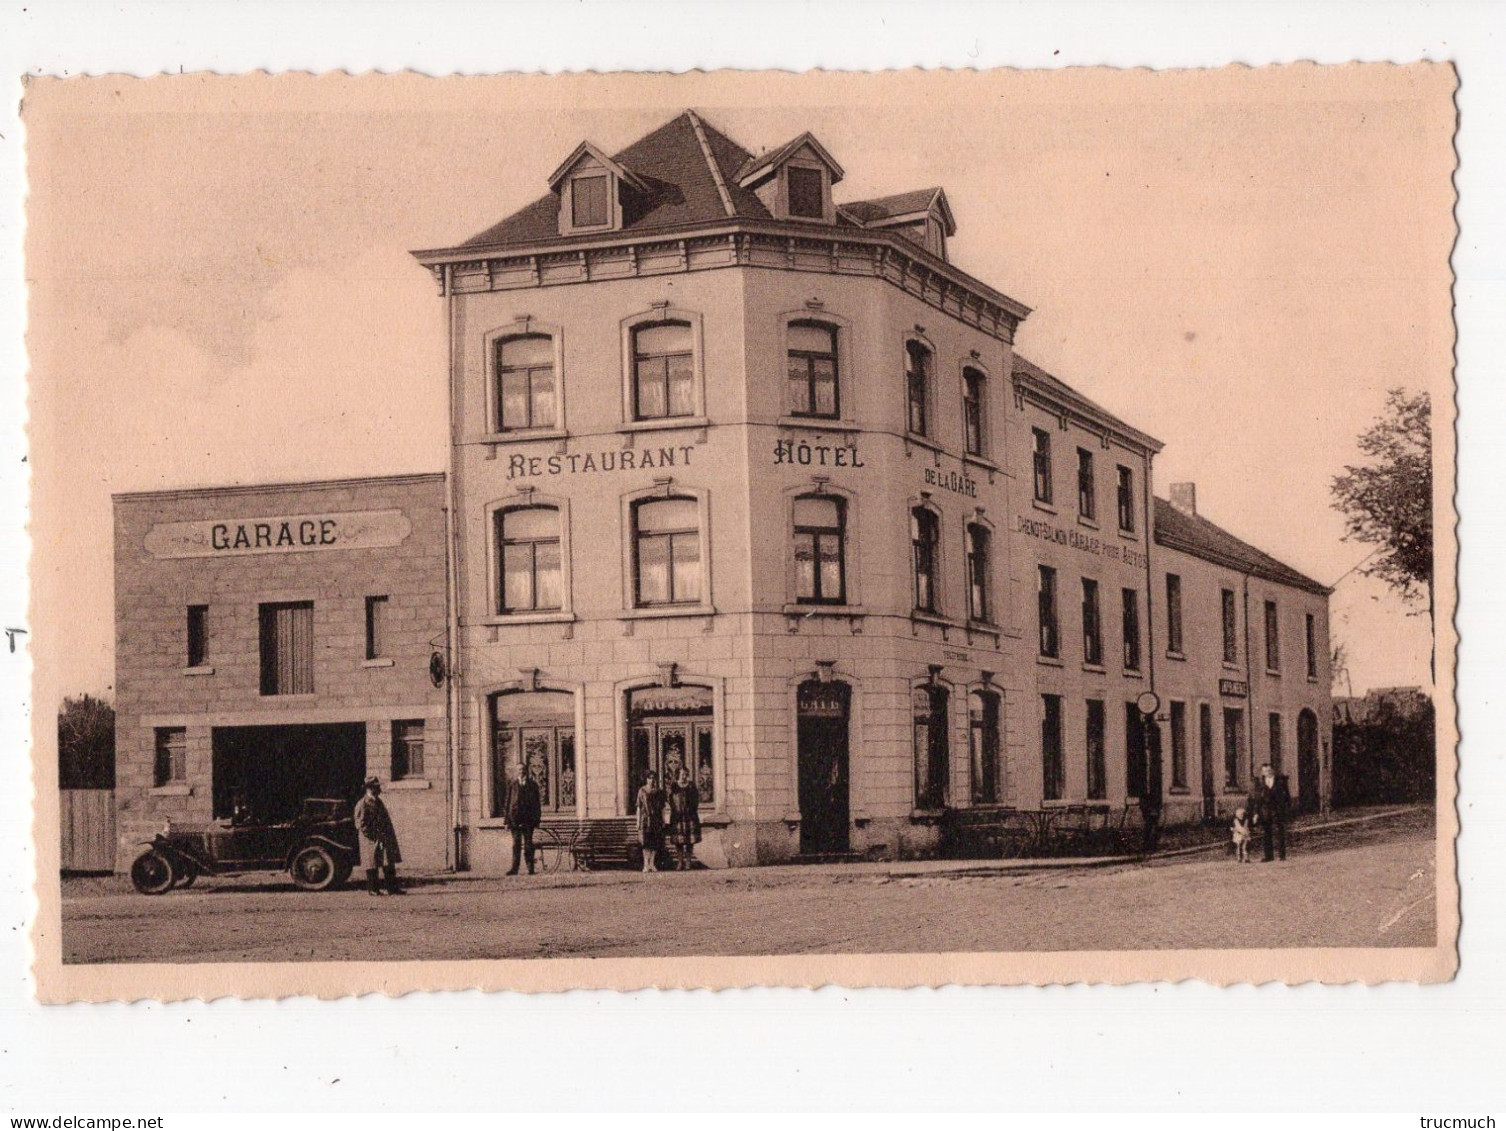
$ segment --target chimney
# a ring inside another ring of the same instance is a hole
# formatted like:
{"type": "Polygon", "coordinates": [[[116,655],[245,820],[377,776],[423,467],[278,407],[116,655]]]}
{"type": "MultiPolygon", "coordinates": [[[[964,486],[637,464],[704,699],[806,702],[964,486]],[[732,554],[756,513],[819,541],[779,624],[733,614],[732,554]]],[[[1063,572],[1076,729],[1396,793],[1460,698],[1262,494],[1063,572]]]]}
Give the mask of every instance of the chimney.
{"type": "Polygon", "coordinates": [[[1196,489],[1195,483],[1189,482],[1171,484],[1169,488],[1171,505],[1180,512],[1193,517],[1197,516],[1196,489]]]}

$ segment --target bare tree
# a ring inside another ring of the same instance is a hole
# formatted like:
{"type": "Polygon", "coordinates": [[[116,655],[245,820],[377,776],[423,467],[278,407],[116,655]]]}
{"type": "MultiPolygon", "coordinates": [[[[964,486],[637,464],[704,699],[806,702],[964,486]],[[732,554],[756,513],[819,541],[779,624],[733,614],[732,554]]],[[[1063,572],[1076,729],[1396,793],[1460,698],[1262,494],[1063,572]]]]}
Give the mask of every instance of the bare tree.
{"type": "Polygon", "coordinates": [[[1429,394],[1394,388],[1388,392],[1384,414],[1357,438],[1358,448],[1370,461],[1360,466],[1346,466],[1343,474],[1334,478],[1331,489],[1336,506],[1346,518],[1346,539],[1377,546],[1376,554],[1360,572],[1379,578],[1409,602],[1425,597],[1428,616],[1433,619],[1432,443],[1429,394]]]}

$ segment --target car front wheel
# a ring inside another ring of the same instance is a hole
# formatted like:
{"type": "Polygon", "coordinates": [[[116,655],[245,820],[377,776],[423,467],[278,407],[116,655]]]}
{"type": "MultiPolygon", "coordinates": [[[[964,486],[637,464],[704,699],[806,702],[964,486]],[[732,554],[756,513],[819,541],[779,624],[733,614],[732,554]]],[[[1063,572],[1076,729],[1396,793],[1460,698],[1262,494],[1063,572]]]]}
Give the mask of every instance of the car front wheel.
{"type": "Polygon", "coordinates": [[[172,861],[160,851],[151,848],[136,859],[131,868],[131,881],[136,890],[143,894],[153,895],[165,893],[173,887],[176,879],[175,871],[172,861]]]}
{"type": "Polygon", "coordinates": [[[296,854],[290,867],[290,873],[294,883],[299,889],[307,891],[323,891],[337,886],[340,878],[340,866],[328,849],[319,845],[308,845],[296,854]]]}

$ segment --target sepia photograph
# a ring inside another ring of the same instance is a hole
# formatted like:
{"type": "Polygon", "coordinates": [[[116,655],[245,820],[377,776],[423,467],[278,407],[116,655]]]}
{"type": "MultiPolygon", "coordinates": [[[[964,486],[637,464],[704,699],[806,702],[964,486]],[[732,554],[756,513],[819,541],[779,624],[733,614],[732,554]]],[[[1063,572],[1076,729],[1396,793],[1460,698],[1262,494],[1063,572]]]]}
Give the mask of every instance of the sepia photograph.
{"type": "Polygon", "coordinates": [[[430,79],[417,74],[30,78],[26,84],[32,570],[39,991],[49,1000],[487,988],[1207,981],[1441,981],[1456,971],[1453,284],[1455,69],[1419,63],[1160,71],[609,74],[430,79]]]}

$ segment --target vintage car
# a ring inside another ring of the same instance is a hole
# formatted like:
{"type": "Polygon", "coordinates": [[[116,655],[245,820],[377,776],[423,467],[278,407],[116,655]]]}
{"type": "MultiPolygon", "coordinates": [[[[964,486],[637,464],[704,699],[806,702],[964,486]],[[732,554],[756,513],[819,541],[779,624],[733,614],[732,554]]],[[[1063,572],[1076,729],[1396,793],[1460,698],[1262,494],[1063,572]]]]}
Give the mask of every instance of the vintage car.
{"type": "Polygon", "coordinates": [[[158,834],[132,865],[130,875],[134,887],[143,894],[163,894],[174,887],[189,887],[200,875],[214,876],[263,871],[287,871],[298,889],[318,892],[343,886],[359,860],[358,842],[349,804],[341,799],[306,799],[298,816],[293,821],[274,823],[236,821],[196,826],[174,826],[158,834]]]}

